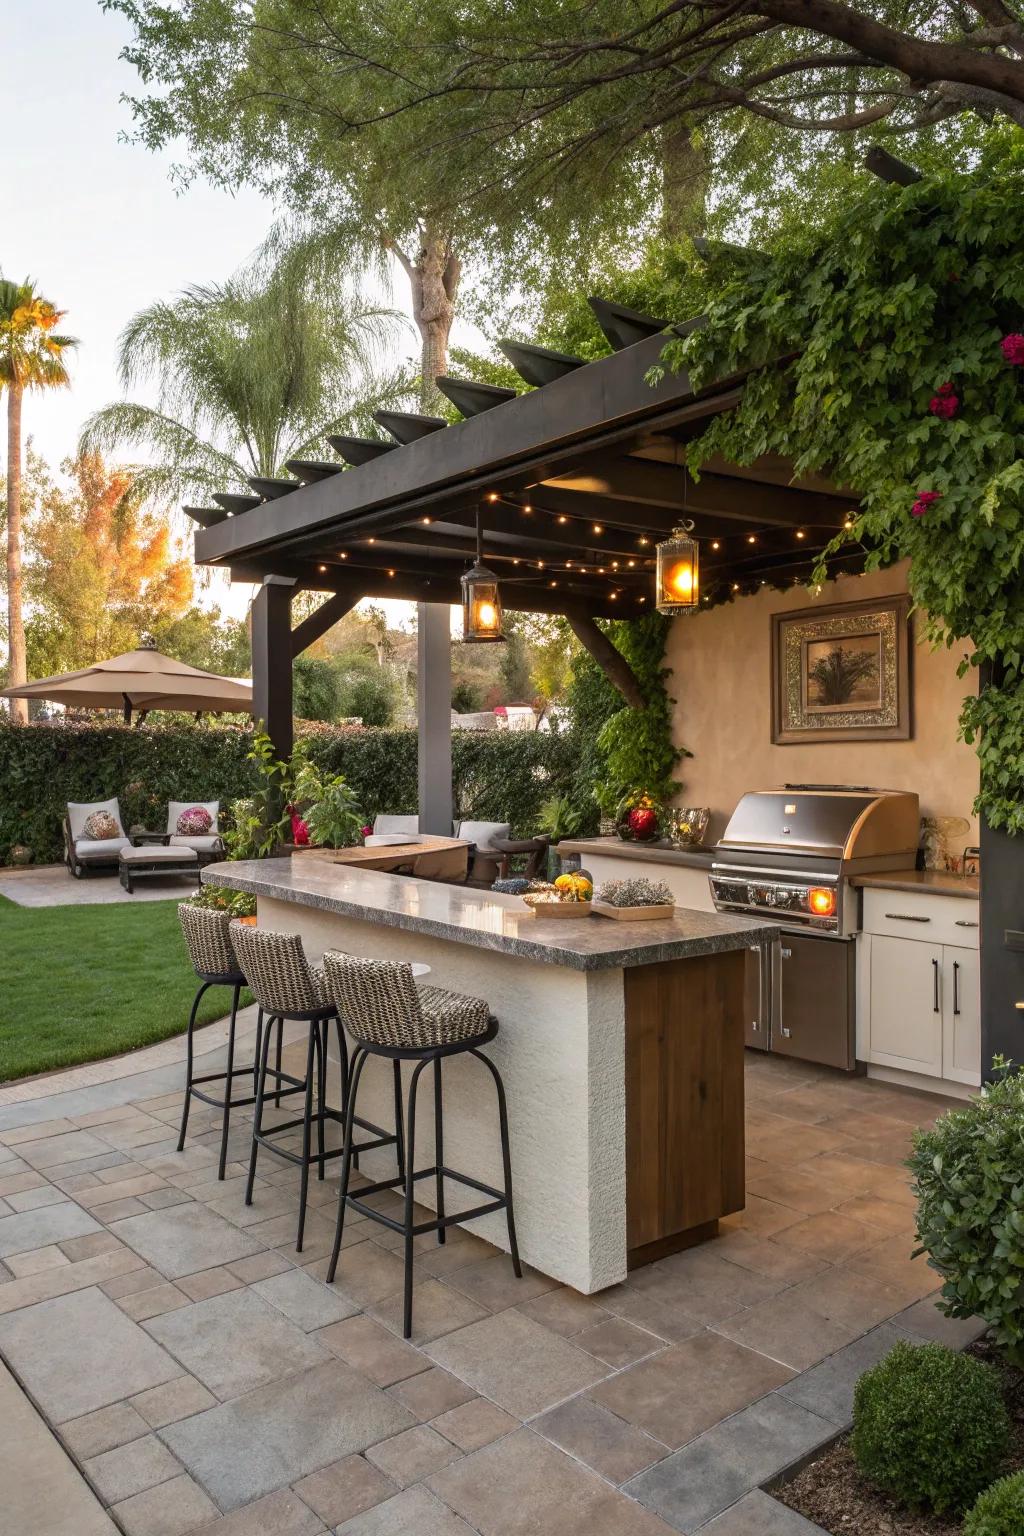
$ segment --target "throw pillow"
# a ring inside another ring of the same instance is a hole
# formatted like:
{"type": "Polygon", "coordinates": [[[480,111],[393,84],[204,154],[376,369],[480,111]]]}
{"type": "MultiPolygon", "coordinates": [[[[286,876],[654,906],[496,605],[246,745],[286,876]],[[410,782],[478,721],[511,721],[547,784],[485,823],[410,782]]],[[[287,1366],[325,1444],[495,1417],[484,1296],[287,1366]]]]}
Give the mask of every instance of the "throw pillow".
{"type": "Polygon", "coordinates": [[[176,826],[178,836],[205,836],[209,834],[212,826],[212,818],[209,812],[201,807],[191,807],[180,814],[176,826]]]}
{"type": "Polygon", "coordinates": [[[83,827],[83,831],[86,838],[96,841],[118,838],[123,835],[116,819],[109,811],[98,811],[91,814],[86,820],[83,827]]]}

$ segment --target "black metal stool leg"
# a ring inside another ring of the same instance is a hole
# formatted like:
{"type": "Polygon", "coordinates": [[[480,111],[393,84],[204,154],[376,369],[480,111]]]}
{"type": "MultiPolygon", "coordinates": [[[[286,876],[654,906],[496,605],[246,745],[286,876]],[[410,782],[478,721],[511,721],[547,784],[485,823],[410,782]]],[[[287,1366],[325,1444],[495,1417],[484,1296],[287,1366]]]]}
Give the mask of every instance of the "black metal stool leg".
{"type": "Polygon", "coordinates": [[[514,1272],[517,1278],[523,1276],[515,1230],[507,1107],[502,1079],[498,1070],[492,1061],[479,1050],[475,1049],[471,1053],[486,1065],[494,1080],[497,1096],[499,1116],[499,1126],[503,1166],[507,1227],[514,1272]]]}
{"type": "Polygon", "coordinates": [[[280,1080],[282,1064],[283,1017],[279,1017],[277,1021],[276,1066],[277,1077],[275,1078],[277,1089],[275,1096],[275,1107],[280,1108],[281,1101],[280,1086],[280,1080]]]}
{"type": "Polygon", "coordinates": [[[317,1024],[312,1021],[309,1026],[306,1067],[304,1109],[302,1131],[302,1141],[300,1189],[300,1204],[296,1248],[297,1253],[302,1251],[309,1173],[314,1070],[318,1068],[317,1045],[319,1037],[317,1024]]]}
{"type": "Polygon", "coordinates": [[[262,1053],[262,1041],[264,1017],[262,1006],[260,1006],[257,1013],[255,1046],[253,1060],[253,1091],[254,1097],[258,1090],[259,1072],[262,1053]]]}
{"type": "Polygon", "coordinates": [[[233,1090],[233,1075],[237,1010],[241,988],[240,984],[235,984],[233,989],[229,1028],[224,1099],[222,1115],[222,1126],[218,1178],[222,1182],[225,1177],[230,1120],[231,1101],[233,1090]]]}
{"type": "Polygon", "coordinates": [[[184,1147],[191,1102],[193,1073],[194,1029],[200,1000],[213,983],[204,981],[197,990],[190,1013],[187,1029],[186,1081],[184,1103],[177,1150],[181,1152],[184,1147]]]}
{"type": "Polygon", "coordinates": [[[342,1242],[344,1222],[353,1152],[352,1143],[356,1099],[359,1081],[368,1054],[357,1046],[353,1053],[346,1106],[342,1165],[340,1183],[338,1211],[334,1244],[327,1274],[327,1283],[331,1284],[334,1280],[342,1242]]]}
{"type": "Polygon", "coordinates": [[[416,1100],[419,1077],[430,1060],[428,1056],[417,1063],[411,1075],[406,1126],[405,1197],[404,1224],[404,1275],[403,1338],[410,1339],[412,1331],[412,1300],[414,1252],[413,1215],[414,1194],[415,1122],[416,1100]]]}
{"type": "Polygon", "coordinates": [[[326,1091],[327,1024],[326,1019],[315,1022],[317,1070],[317,1135],[318,1157],[318,1180],[323,1181],[325,1174],[325,1113],[326,1091]]]}
{"type": "MultiPolygon", "coordinates": [[[[443,1166],[444,1162],[443,1149],[443,1117],[442,1072],[441,1058],[437,1056],[434,1065],[434,1106],[435,1128],[436,1203],[437,1216],[443,1219],[445,1215],[444,1184],[443,1166]]],[[[446,1230],[444,1226],[439,1226],[437,1235],[439,1245],[444,1245],[446,1241],[446,1230]]]]}
{"type": "Polygon", "coordinates": [[[273,1021],[272,1015],[267,1021],[263,1039],[253,1125],[253,1130],[245,1202],[246,1206],[251,1206],[259,1145],[257,1137],[261,1134],[269,1051],[273,1021]]]}
{"type": "Polygon", "coordinates": [[[396,1161],[399,1174],[404,1178],[405,1174],[405,1160],[403,1114],[401,1069],[400,1062],[396,1058],[393,1063],[394,1105],[396,1137],[396,1161]]]}

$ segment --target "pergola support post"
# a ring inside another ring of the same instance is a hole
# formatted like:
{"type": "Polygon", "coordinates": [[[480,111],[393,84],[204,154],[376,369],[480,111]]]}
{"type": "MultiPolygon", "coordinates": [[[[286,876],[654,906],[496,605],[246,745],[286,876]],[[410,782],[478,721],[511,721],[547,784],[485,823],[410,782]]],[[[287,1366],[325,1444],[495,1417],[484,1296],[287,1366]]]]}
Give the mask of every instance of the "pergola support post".
{"type": "Polygon", "coordinates": [[[295,579],[268,575],[256,595],[251,608],[251,640],[253,675],[253,719],[261,723],[273,744],[276,757],[284,762],[290,760],[293,746],[291,601],[296,587],[295,579]]]}
{"type": "Polygon", "coordinates": [[[451,837],[453,817],[452,790],[451,699],[451,653],[449,607],[445,604],[419,602],[417,606],[417,681],[419,830],[424,833],[451,837]]]}
{"type": "Polygon", "coordinates": [[[593,619],[586,614],[567,611],[565,616],[570,627],[577,638],[598,664],[608,679],[619,692],[629,707],[640,710],[646,709],[646,702],[638,681],[627,661],[593,619]]]}

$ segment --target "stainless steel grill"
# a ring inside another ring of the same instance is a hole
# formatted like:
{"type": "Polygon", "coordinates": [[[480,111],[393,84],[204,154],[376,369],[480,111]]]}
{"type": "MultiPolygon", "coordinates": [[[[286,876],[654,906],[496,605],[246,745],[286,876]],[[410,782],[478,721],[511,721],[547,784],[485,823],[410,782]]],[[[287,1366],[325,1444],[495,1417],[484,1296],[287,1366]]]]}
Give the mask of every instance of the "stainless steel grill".
{"type": "Polygon", "coordinates": [[[854,938],[860,926],[860,893],[850,882],[855,875],[914,867],[921,823],[917,795],[857,786],[790,784],[777,789],[748,793],[741,799],[716,850],[709,881],[716,909],[773,918],[779,925],[780,943],[759,953],[757,976],[748,989],[748,1044],[850,1069],[854,1066],[854,938]]]}

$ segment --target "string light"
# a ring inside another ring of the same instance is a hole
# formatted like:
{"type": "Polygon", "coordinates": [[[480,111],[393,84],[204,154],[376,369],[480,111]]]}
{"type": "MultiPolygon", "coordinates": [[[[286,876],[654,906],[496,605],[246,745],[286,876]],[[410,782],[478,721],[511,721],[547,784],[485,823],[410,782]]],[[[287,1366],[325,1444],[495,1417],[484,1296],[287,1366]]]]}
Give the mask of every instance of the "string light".
{"type": "Polygon", "coordinates": [[[718,551],[720,548],[720,542],[716,540],[711,543],[711,549],[714,551],[718,551]]]}
{"type": "Polygon", "coordinates": [[[644,546],[648,545],[650,541],[646,536],[641,536],[638,540],[639,545],[644,546]]]}
{"type": "Polygon", "coordinates": [[[564,525],[568,523],[569,518],[565,515],[558,515],[557,521],[560,525],[564,525]]]}
{"type": "Polygon", "coordinates": [[[375,537],[369,537],[367,542],[371,545],[375,544],[377,542],[375,537]]]}
{"type": "Polygon", "coordinates": [[[486,494],[486,500],[491,503],[495,503],[499,501],[500,498],[498,493],[495,492],[491,492],[486,494]]]}
{"type": "Polygon", "coordinates": [[[796,538],[802,540],[807,536],[803,530],[796,530],[796,538]]]}
{"type": "Polygon", "coordinates": [[[756,535],[750,534],[747,539],[748,544],[756,544],[756,535]]]}
{"type": "Polygon", "coordinates": [[[532,504],[528,503],[523,505],[522,510],[525,514],[531,514],[533,510],[532,504]]]}
{"type": "Polygon", "coordinates": [[[340,551],[340,559],[345,560],[348,558],[348,551],[340,551]]]}
{"type": "Polygon", "coordinates": [[[603,533],[603,529],[602,525],[595,523],[592,530],[595,535],[600,535],[603,533]]]}
{"type": "Polygon", "coordinates": [[[424,525],[428,525],[432,523],[432,518],[429,516],[424,516],[421,521],[424,525]]]}

